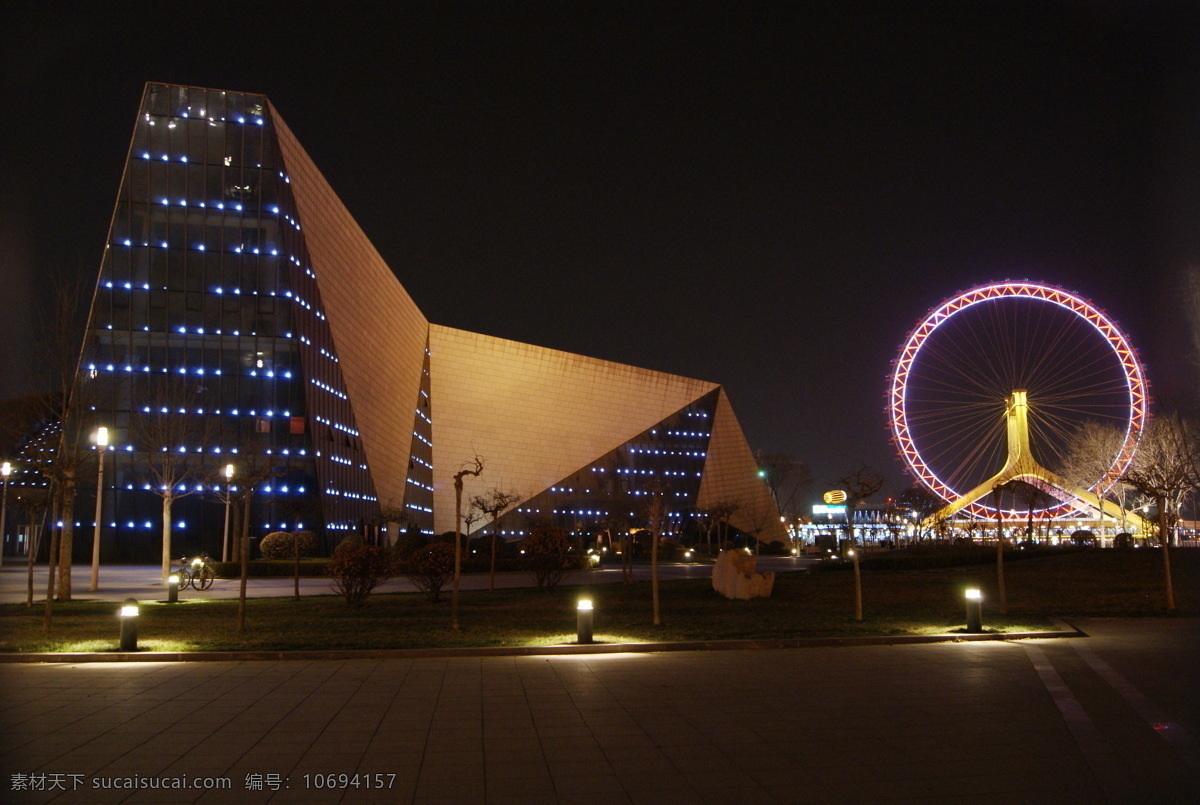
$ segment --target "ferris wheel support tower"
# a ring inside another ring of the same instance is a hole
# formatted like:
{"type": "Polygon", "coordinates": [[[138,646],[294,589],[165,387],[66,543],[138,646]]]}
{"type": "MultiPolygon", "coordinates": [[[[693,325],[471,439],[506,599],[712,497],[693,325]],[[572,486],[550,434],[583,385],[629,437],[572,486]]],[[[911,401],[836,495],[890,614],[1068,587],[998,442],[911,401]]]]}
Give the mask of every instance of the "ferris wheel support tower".
{"type": "Polygon", "coordinates": [[[1027,390],[1014,390],[1008,399],[1005,415],[1008,453],[1006,463],[1000,471],[974,488],[958,497],[922,521],[922,526],[927,527],[949,518],[992,493],[997,487],[1014,480],[1023,481],[1062,501],[1080,500],[1101,516],[1106,515],[1135,527],[1143,534],[1148,533],[1148,522],[1135,512],[1123,510],[1114,503],[1091,492],[1080,488],[1040,465],[1033,455],[1030,443],[1027,390]]]}

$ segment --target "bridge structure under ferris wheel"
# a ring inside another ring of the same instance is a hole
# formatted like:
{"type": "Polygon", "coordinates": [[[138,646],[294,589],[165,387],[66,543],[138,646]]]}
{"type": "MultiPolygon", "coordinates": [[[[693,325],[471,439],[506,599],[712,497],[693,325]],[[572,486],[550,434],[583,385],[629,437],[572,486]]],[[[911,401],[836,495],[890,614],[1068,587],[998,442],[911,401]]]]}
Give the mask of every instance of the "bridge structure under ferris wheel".
{"type": "Polygon", "coordinates": [[[1106,520],[1146,534],[1148,522],[1137,513],[1123,509],[1107,497],[1133,459],[1146,423],[1146,391],[1143,368],[1127,338],[1105,312],[1073,293],[1042,283],[1009,281],[972,288],[942,303],[925,317],[909,335],[896,361],[889,388],[889,414],[893,438],[907,469],[947,504],[923,521],[924,527],[957,516],[1017,521],[1036,515],[1039,520],[1106,520]],[[1111,435],[1106,453],[1092,461],[1095,477],[1079,483],[1079,471],[1065,471],[1073,441],[1089,425],[1111,435]],[[1000,491],[1015,480],[1035,489],[1041,502],[1021,508],[1001,509],[1000,491]]]}
{"type": "Polygon", "coordinates": [[[939,521],[949,519],[1011,481],[1023,481],[1051,497],[1068,504],[1084,504],[1091,513],[1107,515],[1115,521],[1122,521],[1146,534],[1145,519],[1135,512],[1123,510],[1114,503],[1074,484],[1039,464],[1034,456],[1029,437],[1029,407],[1026,390],[1014,390],[1008,401],[1005,415],[1008,453],[1006,462],[1000,471],[975,487],[959,496],[921,522],[926,528],[939,521]]]}

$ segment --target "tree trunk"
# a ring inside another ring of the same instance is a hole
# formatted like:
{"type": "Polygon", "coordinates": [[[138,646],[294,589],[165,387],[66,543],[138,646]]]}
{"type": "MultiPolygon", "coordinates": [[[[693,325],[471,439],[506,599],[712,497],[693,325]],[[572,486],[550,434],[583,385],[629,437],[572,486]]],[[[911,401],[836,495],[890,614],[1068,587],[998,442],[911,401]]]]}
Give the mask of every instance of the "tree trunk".
{"type": "Polygon", "coordinates": [[[627,533],[622,536],[622,581],[627,584],[632,582],[632,551],[633,549],[631,536],[627,533]]]}
{"type": "Polygon", "coordinates": [[[72,596],[72,581],[71,576],[73,545],[73,524],[75,497],[75,488],[73,476],[69,476],[63,487],[62,513],[61,517],[62,525],[59,546],[57,600],[62,601],[70,601],[72,596]]]}
{"type": "Polygon", "coordinates": [[[657,527],[651,535],[652,545],[651,583],[652,593],[653,625],[661,625],[660,608],[658,566],[658,549],[659,541],[657,527]]]}
{"type": "Polygon", "coordinates": [[[299,528],[293,532],[294,558],[294,596],[297,602],[300,598],[299,577],[300,561],[299,528]]]}
{"type": "Polygon", "coordinates": [[[996,500],[997,544],[998,603],[998,609],[1001,614],[1007,614],[1007,606],[1004,576],[1003,557],[1004,542],[1002,512],[1000,504],[1000,493],[998,489],[995,494],[996,500]]]}
{"type": "Polygon", "coordinates": [[[855,622],[862,622],[862,598],[861,577],[858,552],[857,548],[853,548],[853,566],[855,582],[855,622]]]}
{"type": "Polygon", "coordinates": [[[34,589],[34,562],[40,545],[41,533],[44,527],[44,513],[41,522],[32,522],[30,526],[27,562],[27,597],[26,608],[32,608],[34,589]]]}
{"type": "Polygon", "coordinates": [[[171,556],[171,515],[173,500],[173,494],[168,490],[162,497],[162,542],[161,565],[161,582],[165,585],[170,574],[171,556]]]}
{"type": "Polygon", "coordinates": [[[452,589],[452,629],[457,630],[459,626],[458,621],[458,595],[461,571],[461,500],[463,487],[461,478],[456,478],[455,488],[456,502],[456,511],[454,552],[455,554],[454,575],[452,589]]]}
{"type": "Polygon", "coordinates": [[[239,599],[237,615],[237,631],[243,634],[245,630],[246,600],[248,565],[248,535],[250,519],[250,512],[251,500],[248,492],[244,500],[243,512],[241,520],[241,533],[239,543],[240,576],[239,591],[239,599]]]}
{"type": "Polygon", "coordinates": [[[494,584],[496,560],[497,542],[497,534],[498,526],[495,520],[493,522],[493,529],[491,545],[490,576],[489,577],[489,590],[494,592],[494,584]]]}
{"type": "Polygon", "coordinates": [[[48,568],[47,592],[43,617],[43,634],[49,634],[51,625],[53,604],[55,594],[55,585],[57,566],[57,559],[59,551],[60,532],[54,521],[51,525],[51,541],[48,568]]]}
{"type": "Polygon", "coordinates": [[[1170,537],[1168,527],[1168,517],[1166,511],[1166,499],[1160,495],[1156,501],[1158,509],[1158,524],[1160,541],[1163,554],[1164,566],[1164,577],[1166,608],[1172,612],[1175,608],[1172,578],[1170,563],[1170,537]]]}

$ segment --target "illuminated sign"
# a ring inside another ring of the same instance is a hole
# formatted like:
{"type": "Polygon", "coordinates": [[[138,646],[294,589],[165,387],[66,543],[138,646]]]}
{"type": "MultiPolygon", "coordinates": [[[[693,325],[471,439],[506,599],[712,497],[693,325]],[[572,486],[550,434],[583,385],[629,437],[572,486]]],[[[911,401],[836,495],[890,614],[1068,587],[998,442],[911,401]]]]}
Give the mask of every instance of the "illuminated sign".
{"type": "Polygon", "coordinates": [[[847,507],[844,505],[813,504],[812,511],[814,515],[845,515],[847,507]]]}
{"type": "Polygon", "coordinates": [[[824,503],[829,504],[840,504],[845,502],[847,498],[847,493],[842,490],[833,490],[824,493],[823,498],[824,503]]]}

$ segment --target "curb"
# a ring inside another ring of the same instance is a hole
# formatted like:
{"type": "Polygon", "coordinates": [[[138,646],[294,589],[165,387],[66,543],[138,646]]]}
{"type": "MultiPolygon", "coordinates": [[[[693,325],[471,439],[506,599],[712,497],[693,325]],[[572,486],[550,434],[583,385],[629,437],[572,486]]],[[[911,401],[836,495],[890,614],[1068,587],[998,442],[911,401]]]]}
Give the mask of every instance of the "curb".
{"type": "Polygon", "coordinates": [[[106,652],[44,653],[0,653],[0,663],[49,663],[66,664],[104,662],[212,662],[391,659],[422,659],[523,656],[542,656],[699,651],[756,650],[975,642],[1087,637],[1088,635],[1065,621],[1051,618],[1060,631],[967,634],[959,633],[915,635],[704,641],[656,642],[578,645],[396,649],[181,652],[106,652]]]}

